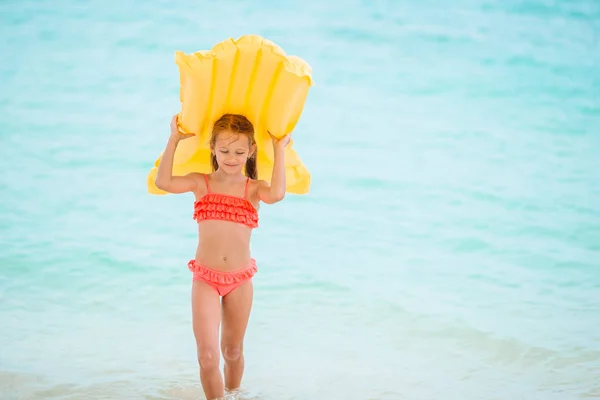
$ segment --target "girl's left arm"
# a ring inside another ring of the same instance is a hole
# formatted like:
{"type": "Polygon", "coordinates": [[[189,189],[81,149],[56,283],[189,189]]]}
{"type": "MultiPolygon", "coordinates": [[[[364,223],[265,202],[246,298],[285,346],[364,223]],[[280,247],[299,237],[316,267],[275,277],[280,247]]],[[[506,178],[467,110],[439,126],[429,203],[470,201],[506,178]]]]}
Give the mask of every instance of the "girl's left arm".
{"type": "Polygon", "coordinates": [[[264,181],[259,182],[259,186],[257,190],[259,200],[269,204],[274,204],[284,199],[286,191],[286,182],[285,169],[284,154],[285,146],[290,142],[290,134],[280,139],[273,138],[274,154],[274,163],[271,181],[270,185],[264,181]]]}

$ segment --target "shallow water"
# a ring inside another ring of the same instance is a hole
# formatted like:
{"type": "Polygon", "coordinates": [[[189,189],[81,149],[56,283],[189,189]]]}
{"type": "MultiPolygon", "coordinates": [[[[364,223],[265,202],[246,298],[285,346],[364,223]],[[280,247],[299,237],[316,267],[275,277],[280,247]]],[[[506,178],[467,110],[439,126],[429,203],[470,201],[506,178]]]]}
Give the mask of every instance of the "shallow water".
{"type": "Polygon", "coordinates": [[[295,147],[312,174],[313,184],[309,196],[288,196],[282,204],[261,207],[261,228],[254,233],[252,253],[259,263],[254,307],[246,342],[245,398],[264,399],[544,399],[584,399],[600,397],[600,269],[600,7],[596,1],[508,1],[500,3],[464,0],[452,2],[365,2],[284,4],[275,2],[123,2],[9,1],[1,2],[0,123],[0,323],[0,391],[2,399],[194,399],[201,397],[189,311],[190,274],[185,264],[193,255],[196,237],[189,196],[149,196],[145,190],[146,174],[167,140],[169,118],[178,108],[178,76],[172,52],[202,50],[227,37],[257,32],[311,63],[316,81],[294,135],[295,147]]]}

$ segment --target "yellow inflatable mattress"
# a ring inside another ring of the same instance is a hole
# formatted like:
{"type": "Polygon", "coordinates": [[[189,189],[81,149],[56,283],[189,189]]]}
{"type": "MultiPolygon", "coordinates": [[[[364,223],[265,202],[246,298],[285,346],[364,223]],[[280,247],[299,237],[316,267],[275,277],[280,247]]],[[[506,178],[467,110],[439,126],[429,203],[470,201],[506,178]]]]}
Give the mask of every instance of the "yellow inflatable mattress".
{"type": "MultiPolygon", "coordinates": [[[[185,133],[196,133],[195,137],[180,142],[174,156],[173,175],[184,175],[191,172],[212,173],[209,142],[212,126],[219,117],[227,112],[245,115],[254,125],[257,144],[257,165],[258,179],[270,181],[274,159],[272,141],[267,131],[277,137],[283,137],[294,129],[300,117],[309,89],[313,84],[311,67],[299,57],[288,55],[274,43],[257,35],[245,35],[236,40],[231,38],[217,44],[210,50],[186,54],[179,51],[175,53],[175,62],[179,68],[181,109],[179,113],[179,130],[185,133]]],[[[309,191],[311,175],[293,148],[293,139],[285,149],[286,192],[303,195],[309,191]]],[[[149,194],[166,194],[156,187],[154,182],[162,153],[148,174],[147,183],[149,194]]]]}

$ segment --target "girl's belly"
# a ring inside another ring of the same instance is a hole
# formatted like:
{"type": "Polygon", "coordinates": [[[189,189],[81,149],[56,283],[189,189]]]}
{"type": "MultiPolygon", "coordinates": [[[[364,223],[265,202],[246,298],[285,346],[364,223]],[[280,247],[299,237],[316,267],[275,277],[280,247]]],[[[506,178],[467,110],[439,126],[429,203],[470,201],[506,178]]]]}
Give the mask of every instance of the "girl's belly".
{"type": "Polygon", "coordinates": [[[233,271],[245,268],[250,260],[250,245],[251,229],[245,226],[226,221],[202,221],[199,225],[199,240],[195,258],[200,263],[212,269],[224,271],[233,271]]]}

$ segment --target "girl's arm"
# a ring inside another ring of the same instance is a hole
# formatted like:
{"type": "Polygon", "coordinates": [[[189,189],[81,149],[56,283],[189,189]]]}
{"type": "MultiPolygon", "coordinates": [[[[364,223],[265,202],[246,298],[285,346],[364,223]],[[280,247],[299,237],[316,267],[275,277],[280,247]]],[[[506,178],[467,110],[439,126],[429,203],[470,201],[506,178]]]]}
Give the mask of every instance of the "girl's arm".
{"type": "Polygon", "coordinates": [[[290,141],[290,135],[288,135],[279,140],[273,137],[274,155],[274,164],[270,186],[267,182],[261,181],[258,190],[258,198],[265,203],[270,204],[276,203],[280,201],[285,197],[286,189],[286,182],[284,156],[285,147],[290,141]]]}
{"type": "Polygon", "coordinates": [[[156,187],[167,192],[179,194],[196,190],[198,180],[196,174],[189,174],[185,176],[173,176],[172,171],[174,156],[179,141],[194,136],[193,134],[181,134],[178,129],[177,122],[177,114],[171,119],[171,134],[162,155],[159,165],[155,182],[156,187]]]}

